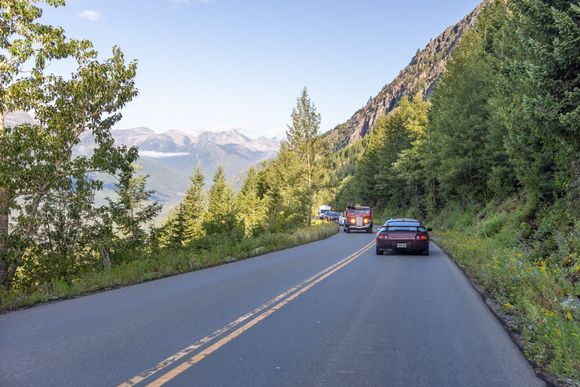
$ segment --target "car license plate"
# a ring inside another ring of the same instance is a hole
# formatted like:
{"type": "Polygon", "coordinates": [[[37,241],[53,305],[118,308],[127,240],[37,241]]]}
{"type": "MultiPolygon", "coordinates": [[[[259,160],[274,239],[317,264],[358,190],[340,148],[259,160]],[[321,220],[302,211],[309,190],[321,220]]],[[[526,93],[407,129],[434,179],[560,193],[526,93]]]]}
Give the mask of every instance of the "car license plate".
{"type": "Polygon", "coordinates": [[[405,249],[406,247],[406,243],[397,243],[397,248],[401,249],[399,248],[401,248],[405,249]]]}

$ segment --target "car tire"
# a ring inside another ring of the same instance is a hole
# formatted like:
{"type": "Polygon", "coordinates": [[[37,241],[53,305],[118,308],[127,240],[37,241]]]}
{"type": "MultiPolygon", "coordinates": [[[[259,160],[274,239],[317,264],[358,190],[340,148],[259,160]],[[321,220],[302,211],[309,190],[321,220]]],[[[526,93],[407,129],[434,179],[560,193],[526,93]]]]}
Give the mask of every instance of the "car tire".
{"type": "Polygon", "coordinates": [[[350,229],[348,228],[345,229],[346,233],[350,233],[350,229]]]}
{"type": "Polygon", "coordinates": [[[430,254],[429,248],[425,249],[422,253],[422,255],[427,256],[431,255],[430,254]]]}
{"type": "Polygon", "coordinates": [[[383,250],[382,250],[377,247],[376,248],[376,255],[382,255],[384,254],[383,250]]]}

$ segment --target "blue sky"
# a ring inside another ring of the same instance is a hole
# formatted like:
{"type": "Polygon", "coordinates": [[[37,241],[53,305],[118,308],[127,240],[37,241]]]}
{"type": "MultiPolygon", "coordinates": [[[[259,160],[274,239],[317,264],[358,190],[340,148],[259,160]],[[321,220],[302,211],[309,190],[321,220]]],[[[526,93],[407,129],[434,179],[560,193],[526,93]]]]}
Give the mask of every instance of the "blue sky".
{"type": "Polygon", "coordinates": [[[407,65],[418,48],[423,48],[430,40],[475,8],[480,0],[410,0],[406,1],[354,0],[69,0],[66,7],[45,10],[45,22],[63,26],[69,37],[90,39],[103,56],[109,55],[112,45],[120,46],[128,59],[137,59],[139,64],[136,82],[140,94],[123,111],[124,118],[116,127],[121,128],[144,126],[160,131],[179,129],[192,133],[201,131],[239,128],[251,136],[283,136],[292,108],[301,89],[306,86],[322,117],[321,130],[326,131],[343,122],[362,106],[407,65]]]}

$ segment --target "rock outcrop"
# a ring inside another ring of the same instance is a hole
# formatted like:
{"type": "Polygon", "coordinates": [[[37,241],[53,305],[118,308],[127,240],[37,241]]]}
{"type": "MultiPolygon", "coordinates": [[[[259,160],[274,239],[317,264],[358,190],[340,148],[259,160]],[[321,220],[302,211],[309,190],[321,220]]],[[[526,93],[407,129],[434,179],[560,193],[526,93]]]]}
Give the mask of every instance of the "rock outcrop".
{"type": "Polygon", "coordinates": [[[365,106],[356,112],[349,120],[330,131],[326,135],[336,149],[340,149],[362,138],[372,131],[378,118],[383,115],[387,114],[396,106],[403,96],[412,96],[419,92],[427,99],[431,96],[436,82],[444,72],[451,53],[459,40],[464,33],[473,27],[481,11],[490,0],[486,0],[457,24],[446,29],[443,33],[433,40],[422,50],[418,51],[409,64],[392,82],[384,86],[377,96],[371,98],[365,106]]]}

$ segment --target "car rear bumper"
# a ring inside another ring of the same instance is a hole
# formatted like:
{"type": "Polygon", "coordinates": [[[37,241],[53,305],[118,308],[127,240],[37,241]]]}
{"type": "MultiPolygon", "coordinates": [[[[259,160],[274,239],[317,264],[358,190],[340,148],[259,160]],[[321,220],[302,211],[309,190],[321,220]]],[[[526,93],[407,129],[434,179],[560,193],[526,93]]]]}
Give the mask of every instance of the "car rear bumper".
{"type": "Polygon", "coordinates": [[[367,230],[371,228],[372,228],[372,224],[368,224],[366,225],[360,226],[349,224],[348,223],[344,225],[351,230],[367,230]]]}
{"type": "Polygon", "coordinates": [[[395,250],[417,252],[421,252],[425,250],[429,247],[429,240],[420,241],[422,240],[386,240],[376,239],[376,247],[380,249],[387,250],[395,250]]]}

